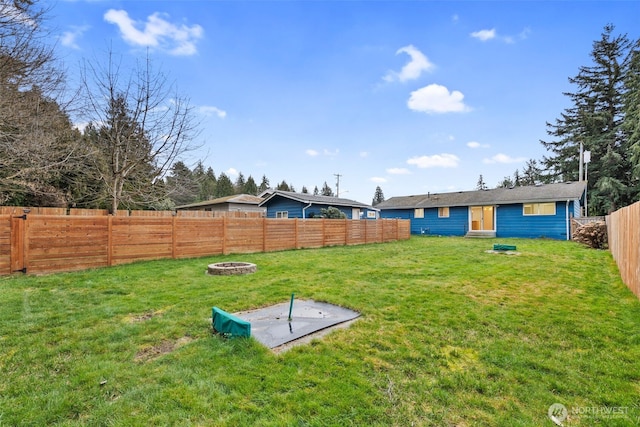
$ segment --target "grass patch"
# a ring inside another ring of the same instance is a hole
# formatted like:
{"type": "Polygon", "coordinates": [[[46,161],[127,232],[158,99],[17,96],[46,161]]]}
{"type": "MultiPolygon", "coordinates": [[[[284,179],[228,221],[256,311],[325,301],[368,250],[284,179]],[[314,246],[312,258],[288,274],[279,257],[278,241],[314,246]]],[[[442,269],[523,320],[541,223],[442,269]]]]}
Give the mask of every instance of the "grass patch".
{"type": "Polygon", "coordinates": [[[0,281],[0,425],[127,425],[308,426],[530,426],[553,425],[546,414],[551,403],[562,403],[570,410],[565,425],[635,425],[640,419],[640,303],[622,283],[609,252],[587,249],[571,242],[508,239],[518,248],[519,256],[487,254],[495,241],[452,238],[413,237],[408,241],[360,246],[215,257],[191,260],[146,262],[100,270],[36,277],[11,276],[0,281]],[[218,306],[231,313],[287,301],[293,291],[300,298],[329,302],[361,312],[361,318],[351,326],[276,356],[253,339],[225,339],[211,335],[211,306],[218,306]],[[206,276],[207,264],[229,260],[256,263],[259,271],[245,276],[206,276]]]}

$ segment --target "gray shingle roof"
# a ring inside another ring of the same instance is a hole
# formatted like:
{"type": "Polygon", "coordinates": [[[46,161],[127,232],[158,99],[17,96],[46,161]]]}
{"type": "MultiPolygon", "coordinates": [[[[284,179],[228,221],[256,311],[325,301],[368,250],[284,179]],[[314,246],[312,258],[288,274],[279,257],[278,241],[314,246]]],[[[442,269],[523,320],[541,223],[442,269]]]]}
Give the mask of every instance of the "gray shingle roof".
{"type": "Polygon", "coordinates": [[[206,206],[217,205],[227,203],[257,205],[264,200],[260,197],[246,194],[238,194],[219,198],[206,201],[189,204],[187,205],[177,206],[176,209],[181,209],[197,207],[206,206]]]}
{"type": "Polygon", "coordinates": [[[376,205],[379,210],[443,207],[468,206],[494,204],[507,204],[537,202],[544,202],[576,200],[581,198],[586,188],[586,182],[569,182],[531,186],[524,186],[508,188],[499,188],[486,190],[466,191],[447,193],[438,193],[397,197],[393,197],[376,205]]]}
{"type": "Polygon", "coordinates": [[[275,190],[259,205],[262,206],[269,200],[277,196],[283,197],[304,203],[309,203],[336,206],[359,207],[361,208],[374,209],[370,206],[353,200],[335,197],[293,192],[277,190],[275,190]]]}

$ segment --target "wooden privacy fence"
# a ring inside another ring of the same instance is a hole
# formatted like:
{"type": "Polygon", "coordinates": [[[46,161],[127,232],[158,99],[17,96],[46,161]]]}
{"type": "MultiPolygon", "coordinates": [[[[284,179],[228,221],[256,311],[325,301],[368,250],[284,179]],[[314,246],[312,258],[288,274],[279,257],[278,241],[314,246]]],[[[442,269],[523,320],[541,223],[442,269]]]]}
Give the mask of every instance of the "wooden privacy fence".
{"type": "Polygon", "coordinates": [[[222,254],[262,252],[341,245],[353,245],[410,239],[410,220],[388,219],[370,220],[322,219],[276,219],[256,218],[164,216],[152,217],[139,216],[69,215],[16,214],[0,214],[0,275],[6,275],[18,271],[37,274],[78,270],[116,265],[141,260],[197,257],[222,254]]]}
{"type": "Polygon", "coordinates": [[[640,201],[634,204],[621,209],[607,216],[608,242],[611,253],[617,264],[623,281],[636,296],[640,299],[640,201]]]}

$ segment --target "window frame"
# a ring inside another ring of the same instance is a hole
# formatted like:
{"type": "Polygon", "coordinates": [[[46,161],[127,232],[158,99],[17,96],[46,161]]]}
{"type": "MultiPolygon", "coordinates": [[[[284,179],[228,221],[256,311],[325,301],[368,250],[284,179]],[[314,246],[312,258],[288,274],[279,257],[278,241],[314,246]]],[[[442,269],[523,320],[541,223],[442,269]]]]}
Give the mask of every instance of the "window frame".
{"type": "Polygon", "coordinates": [[[275,216],[276,219],[288,219],[288,211],[276,211],[275,216]]]}
{"type": "Polygon", "coordinates": [[[556,202],[542,202],[540,203],[523,203],[523,216],[555,216],[557,213],[557,207],[556,202]],[[553,208],[553,212],[548,213],[544,210],[544,206],[549,206],[550,204],[553,208]],[[527,211],[527,207],[530,207],[531,211],[529,214],[527,211]]]}
{"type": "Polygon", "coordinates": [[[450,216],[450,209],[447,205],[447,207],[439,207],[438,210],[438,218],[449,218],[450,216]]]}
{"type": "Polygon", "coordinates": [[[421,219],[425,217],[424,214],[424,208],[415,208],[414,211],[414,218],[419,219],[421,219]]]}

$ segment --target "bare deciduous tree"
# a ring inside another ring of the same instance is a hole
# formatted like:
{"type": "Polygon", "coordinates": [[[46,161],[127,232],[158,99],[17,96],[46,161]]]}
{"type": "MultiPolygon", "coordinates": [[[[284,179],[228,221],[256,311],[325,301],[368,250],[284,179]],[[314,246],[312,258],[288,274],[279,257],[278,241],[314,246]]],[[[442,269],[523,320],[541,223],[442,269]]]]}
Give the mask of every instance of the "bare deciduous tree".
{"type": "Polygon", "coordinates": [[[192,108],[187,98],[179,94],[174,83],[169,82],[163,73],[154,69],[148,56],[129,73],[123,71],[121,58],[117,62],[114,53],[110,51],[105,65],[86,62],[83,68],[83,79],[84,97],[87,102],[86,112],[88,121],[92,123],[96,130],[92,143],[101,155],[97,156],[94,165],[106,185],[106,197],[109,201],[111,212],[116,213],[122,202],[130,205],[153,207],[166,196],[162,194],[166,190],[161,182],[172,166],[184,153],[198,148],[192,143],[198,131],[192,108]]]}

